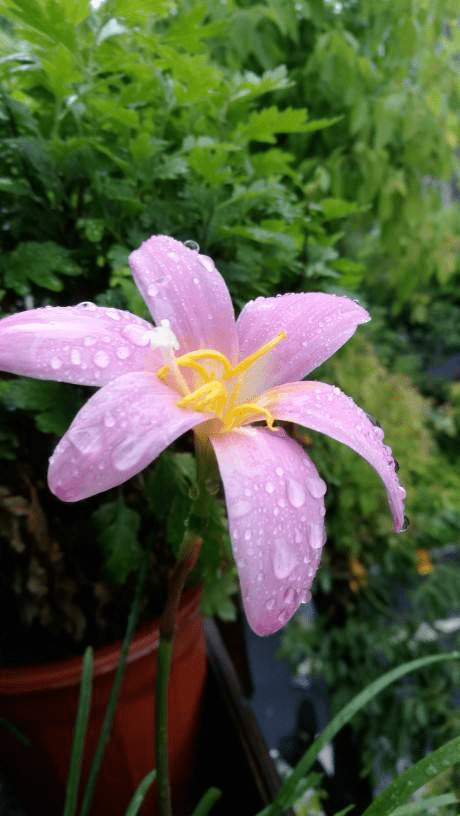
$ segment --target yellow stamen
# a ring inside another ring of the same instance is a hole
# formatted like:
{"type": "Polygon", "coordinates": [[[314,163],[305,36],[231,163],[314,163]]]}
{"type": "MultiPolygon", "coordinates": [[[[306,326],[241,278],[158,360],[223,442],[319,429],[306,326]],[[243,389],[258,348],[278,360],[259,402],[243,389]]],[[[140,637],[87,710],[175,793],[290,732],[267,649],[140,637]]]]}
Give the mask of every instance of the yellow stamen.
{"type": "Polygon", "coordinates": [[[264,355],[281,341],[287,337],[287,331],[282,330],[270,341],[258,349],[257,351],[243,359],[235,368],[232,368],[231,373],[226,376],[237,376],[248,369],[252,364],[264,355]]]}
{"type": "Polygon", "coordinates": [[[227,393],[222,383],[215,380],[214,381],[205,383],[193,392],[185,396],[177,402],[177,407],[190,407],[194,410],[211,410],[220,416],[227,400],[227,393]]]}
{"type": "Polygon", "coordinates": [[[200,349],[188,353],[176,359],[178,364],[177,365],[194,367],[194,361],[202,359],[210,359],[218,361],[223,365],[226,376],[233,376],[233,369],[227,357],[218,351],[211,349],[200,349]]]}
{"type": "Polygon", "coordinates": [[[236,425],[240,425],[250,417],[254,417],[261,414],[265,417],[267,424],[273,430],[274,417],[268,410],[255,403],[247,402],[249,403],[243,403],[226,411],[223,418],[224,422],[224,430],[227,431],[232,430],[236,425]]]}

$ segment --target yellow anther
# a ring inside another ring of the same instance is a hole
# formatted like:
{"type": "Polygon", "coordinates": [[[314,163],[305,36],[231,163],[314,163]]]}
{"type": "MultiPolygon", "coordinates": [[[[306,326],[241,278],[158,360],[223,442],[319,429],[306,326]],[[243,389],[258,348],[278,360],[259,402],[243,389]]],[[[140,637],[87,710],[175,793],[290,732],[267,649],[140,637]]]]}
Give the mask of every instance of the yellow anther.
{"type": "Polygon", "coordinates": [[[251,417],[255,421],[257,415],[263,414],[269,428],[275,430],[273,428],[274,418],[270,411],[256,403],[247,402],[234,407],[225,412],[223,419],[224,423],[224,430],[227,431],[232,430],[236,425],[240,425],[246,420],[251,417]]]}
{"type": "Polygon", "coordinates": [[[209,359],[218,361],[223,365],[226,376],[232,376],[233,370],[229,360],[221,353],[212,349],[200,349],[188,353],[177,358],[177,365],[194,367],[196,365],[195,361],[202,359],[209,359]]]}
{"type": "Polygon", "coordinates": [[[247,370],[252,364],[263,356],[281,341],[287,337],[287,333],[285,330],[281,330],[273,339],[257,350],[257,351],[243,359],[236,367],[231,369],[231,371],[226,377],[236,376],[247,370]]]}
{"type": "Polygon", "coordinates": [[[177,402],[177,406],[185,408],[190,407],[194,410],[211,410],[215,413],[220,415],[225,405],[227,397],[227,393],[221,382],[214,380],[215,381],[205,383],[193,392],[187,395],[177,402]]]}

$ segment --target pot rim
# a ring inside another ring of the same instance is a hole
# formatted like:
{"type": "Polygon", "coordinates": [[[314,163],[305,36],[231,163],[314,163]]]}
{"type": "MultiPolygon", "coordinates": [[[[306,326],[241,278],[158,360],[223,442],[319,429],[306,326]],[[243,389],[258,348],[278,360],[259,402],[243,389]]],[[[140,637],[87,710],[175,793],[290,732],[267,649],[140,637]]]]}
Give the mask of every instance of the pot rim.
{"type": "MultiPolygon", "coordinates": [[[[0,667],[0,694],[13,695],[65,687],[80,684],[83,661],[83,655],[60,660],[52,661],[43,664],[12,667],[0,667]]],[[[158,617],[139,626],[133,638],[128,654],[127,664],[132,663],[157,650],[159,642],[159,619],[158,617]]],[[[93,676],[103,675],[114,670],[117,667],[122,640],[117,641],[95,650],[93,658],[93,676]]],[[[199,603],[202,589],[200,585],[184,589],[177,617],[177,627],[186,619],[200,614],[199,603]]]]}

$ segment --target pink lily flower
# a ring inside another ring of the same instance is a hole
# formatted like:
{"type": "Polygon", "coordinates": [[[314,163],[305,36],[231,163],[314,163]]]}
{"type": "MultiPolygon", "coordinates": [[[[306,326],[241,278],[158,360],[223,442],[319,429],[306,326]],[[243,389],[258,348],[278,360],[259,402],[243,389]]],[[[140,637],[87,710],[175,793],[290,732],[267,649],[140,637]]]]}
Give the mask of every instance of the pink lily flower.
{"type": "Polygon", "coordinates": [[[309,596],[326,538],[324,519],[326,486],[308,454],[274,420],[282,420],[328,434],[352,448],[375,468],[386,488],[395,531],[402,530],[405,492],[398,479],[391,451],[383,442],[383,433],[351,399],[334,386],[314,381],[300,381],[348,340],[358,325],[369,320],[368,312],[352,299],[321,293],[286,294],[247,302],[236,322],[228,288],[211,259],[168,236],[154,236],[129,256],[134,278],[157,327],[129,312],[85,303],[72,307],[45,307],[8,316],[0,321],[0,369],[10,373],[100,387],[80,410],[50,458],[48,478],[50,489],[63,501],[78,501],[118,485],[148,466],[173,440],[193,428],[201,450],[214,450],[224,488],[231,538],[247,618],[254,631],[262,636],[279,630],[309,596]]]}

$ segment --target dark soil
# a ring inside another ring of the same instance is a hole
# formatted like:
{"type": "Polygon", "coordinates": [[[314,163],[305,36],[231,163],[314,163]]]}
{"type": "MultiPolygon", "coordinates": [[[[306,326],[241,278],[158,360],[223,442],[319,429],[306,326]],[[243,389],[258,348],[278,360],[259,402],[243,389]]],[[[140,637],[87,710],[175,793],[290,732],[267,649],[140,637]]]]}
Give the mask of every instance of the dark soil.
{"type": "MultiPolygon", "coordinates": [[[[51,494],[45,482],[46,458],[38,463],[0,461],[0,665],[34,664],[81,654],[87,645],[97,648],[123,637],[134,592],[135,576],[131,575],[124,586],[114,587],[105,580],[101,555],[90,520],[91,513],[101,501],[101,497],[74,504],[62,503],[51,494]]],[[[142,609],[141,621],[157,616],[161,611],[164,600],[166,575],[172,559],[165,549],[160,532],[153,537],[150,529],[149,538],[155,542],[151,549],[151,562],[142,609]]],[[[142,509],[142,493],[140,481],[132,480],[122,488],[125,499],[138,509],[142,509]]]]}

